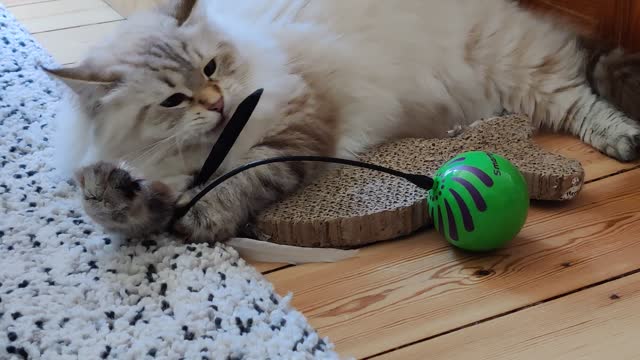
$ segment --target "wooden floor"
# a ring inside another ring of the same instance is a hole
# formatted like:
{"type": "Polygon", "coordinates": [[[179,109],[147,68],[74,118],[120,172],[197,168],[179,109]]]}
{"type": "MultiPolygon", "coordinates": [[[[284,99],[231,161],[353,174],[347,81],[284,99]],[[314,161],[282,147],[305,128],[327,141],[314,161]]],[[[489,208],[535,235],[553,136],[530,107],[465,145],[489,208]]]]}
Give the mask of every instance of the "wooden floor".
{"type": "MultiPolygon", "coordinates": [[[[304,313],[323,336],[331,337],[341,355],[359,358],[392,359],[555,359],[640,359],[640,348],[637,344],[640,325],[640,163],[622,164],[606,158],[571,138],[556,136],[539,136],[538,140],[544,147],[583,161],[589,183],[576,201],[564,204],[534,204],[524,231],[508,249],[487,256],[469,256],[454,251],[433,231],[364,249],[358,258],[337,264],[289,267],[270,264],[256,264],[281,294],[294,293],[293,305],[304,313]]],[[[76,62],[87,47],[116,26],[134,9],[148,7],[154,0],[2,0],[61,64],[76,62]]]]}

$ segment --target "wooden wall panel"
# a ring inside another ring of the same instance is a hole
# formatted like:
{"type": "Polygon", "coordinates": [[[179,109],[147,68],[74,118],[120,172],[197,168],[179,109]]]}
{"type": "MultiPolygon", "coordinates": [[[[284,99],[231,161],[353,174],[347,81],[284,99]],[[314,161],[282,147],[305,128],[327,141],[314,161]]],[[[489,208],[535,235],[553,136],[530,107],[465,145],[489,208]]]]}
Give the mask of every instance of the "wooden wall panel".
{"type": "Polygon", "coordinates": [[[576,26],[583,34],[601,39],[612,45],[622,46],[636,50],[640,50],[640,0],[520,0],[522,4],[542,13],[557,16],[576,26]]]}
{"type": "Polygon", "coordinates": [[[624,38],[623,43],[627,48],[637,51],[640,51],[640,0],[631,0],[629,12],[629,16],[628,27],[629,31],[627,31],[624,38]]]}

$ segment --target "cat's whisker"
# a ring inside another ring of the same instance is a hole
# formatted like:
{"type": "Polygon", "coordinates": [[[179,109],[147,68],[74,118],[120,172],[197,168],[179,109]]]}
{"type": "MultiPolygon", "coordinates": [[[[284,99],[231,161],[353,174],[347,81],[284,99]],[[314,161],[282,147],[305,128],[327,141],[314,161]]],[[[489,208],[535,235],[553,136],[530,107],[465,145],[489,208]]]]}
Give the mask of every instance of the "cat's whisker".
{"type": "Polygon", "coordinates": [[[180,144],[178,143],[178,139],[176,139],[175,142],[176,148],[178,152],[178,155],[182,161],[183,164],[187,163],[186,159],[182,150],[183,148],[182,144],[180,144]]]}
{"type": "MultiPolygon", "coordinates": [[[[182,167],[186,170],[186,166],[189,162],[186,157],[184,151],[183,151],[186,146],[185,143],[187,142],[188,136],[175,136],[174,139],[174,143],[176,151],[177,149],[177,154],[181,160],[180,164],[186,165],[182,167]]],[[[187,135],[187,130],[183,130],[179,132],[178,131],[178,135],[187,135]]]]}
{"type": "Polygon", "coordinates": [[[300,56],[292,56],[287,62],[286,64],[287,66],[298,65],[302,59],[302,57],[300,56]]]}
{"type": "Polygon", "coordinates": [[[156,149],[162,141],[158,141],[149,145],[136,150],[131,152],[130,153],[123,156],[123,159],[128,161],[130,162],[134,162],[139,160],[143,158],[150,153],[156,150],[156,149]]]}
{"type": "Polygon", "coordinates": [[[144,147],[135,152],[133,152],[123,157],[131,162],[135,162],[144,159],[150,155],[163,155],[171,149],[171,145],[174,145],[170,142],[178,136],[175,133],[174,135],[151,144],[144,147]],[[127,158],[131,155],[135,155],[137,152],[137,156],[130,159],[127,158]],[[161,148],[166,145],[168,145],[166,149],[161,148]]]}

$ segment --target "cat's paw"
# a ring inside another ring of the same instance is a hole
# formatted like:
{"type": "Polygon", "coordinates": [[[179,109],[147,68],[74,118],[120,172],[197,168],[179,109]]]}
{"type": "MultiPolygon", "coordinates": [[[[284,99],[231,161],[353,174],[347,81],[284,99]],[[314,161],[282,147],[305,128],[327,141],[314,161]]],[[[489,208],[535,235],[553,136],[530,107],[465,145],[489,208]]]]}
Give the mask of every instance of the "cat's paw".
{"type": "Polygon", "coordinates": [[[133,177],[129,171],[123,168],[107,162],[100,162],[80,169],[76,173],[76,179],[81,189],[83,206],[87,214],[96,222],[108,230],[117,232],[130,236],[136,236],[143,235],[148,232],[154,232],[166,225],[172,214],[174,198],[169,188],[158,182],[150,183],[133,177]]]}
{"type": "Polygon", "coordinates": [[[83,206],[87,214],[95,221],[106,228],[116,230],[126,225],[129,221],[130,214],[135,207],[136,201],[140,194],[141,188],[141,182],[133,178],[129,172],[111,163],[101,162],[82,168],[76,172],[76,179],[81,189],[83,206]]]}
{"type": "Polygon", "coordinates": [[[621,161],[627,162],[637,160],[640,156],[640,126],[634,123],[620,123],[615,125],[615,130],[607,137],[606,145],[603,150],[609,156],[621,161]]]}

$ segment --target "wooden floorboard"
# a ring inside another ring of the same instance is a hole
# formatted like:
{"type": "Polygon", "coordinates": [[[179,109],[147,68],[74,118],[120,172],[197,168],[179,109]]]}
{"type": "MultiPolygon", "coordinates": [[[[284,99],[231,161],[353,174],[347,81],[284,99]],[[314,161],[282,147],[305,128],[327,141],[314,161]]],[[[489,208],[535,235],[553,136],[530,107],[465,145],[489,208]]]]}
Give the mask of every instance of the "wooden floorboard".
{"type": "Polygon", "coordinates": [[[378,360],[414,360],[435,359],[458,360],[531,360],[548,359],[553,360],[600,359],[633,360],[640,359],[640,348],[637,344],[640,325],[640,274],[635,274],[615,281],[570,295],[562,298],[447,335],[374,358],[378,360]]]}
{"type": "Polygon", "coordinates": [[[163,2],[163,0],[104,0],[123,16],[127,17],[136,11],[149,9],[154,7],[159,4],[163,2]]]}
{"type": "Polygon", "coordinates": [[[101,0],[59,0],[57,1],[49,1],[14,7],[11,10],[18,20],[33,34],[49,31],[107,22],[123,19],[123,17],[101,0]]]}
{"type": "Polygon", "coordinates": [[[44,46],[59,64],[68,64],[76,62],[80,60],[84,54],[88,51],[89,47],[93,45],[106,34],[114,30],[119,23],[119,20],[107,23],[90,25],[60,30],[33,34],[37,41],[44,46]]]}
{"type": "MultiPolygon", "coordinates": [[[[636,269],[640,246],[635,234],[640,230],[640,170],[630,172],[593,183],[587,186],[577,200],[566,204],[534,204],[526,227],[516,241],[506,250],[486,256],[468,255],[454,251],[444,243],[440,236],[431,231],[403,240],[383,244],[364,249],[358,258],[335,264],[306,265],[275,272],[267,276],[281,294],[294,293],[293,305],[305,314],[322,335],[329,336],[343,354],[360,358],[374,355],[424,339],[503,313],[636,269]]],[[[612,161],[604,158],[594,164],[601,166],[612,161]]],[[[608,165],[615,172],[615,165],[608,165]]]]}
{"type": "Polygon", "coordinates": [[[552,152],[574,159],[579,159],[586,172],[586,181],[590,181],[610,175],[620,171],[631,169],[639,166],[640,162],[622,163],[612,160],[604,156],[592,147],[573,137],[565,135],[543,133],[535,136],[534,141],[545,149],[552,152]]]}
{"type": "Polygon", "coordinates": [[[48,2],[55,1],[57,0],[0,0],[0,4],[2,4],[9,8],[25,5],[29,5],[30,4],[48,2]]]}

